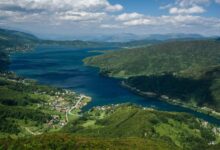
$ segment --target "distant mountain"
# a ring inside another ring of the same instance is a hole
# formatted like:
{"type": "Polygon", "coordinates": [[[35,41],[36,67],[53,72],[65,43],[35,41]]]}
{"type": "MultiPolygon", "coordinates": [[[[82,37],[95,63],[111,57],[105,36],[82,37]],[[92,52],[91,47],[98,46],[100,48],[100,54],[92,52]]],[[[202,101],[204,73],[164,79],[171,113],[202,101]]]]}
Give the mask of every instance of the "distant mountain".
{"type": "Polygon", "coordinates": [[[200,39],[205,38],[204,36],[197,34],[192,34],[176,33],[171,33],[169,34],[153,34],[149,35],[146,39],[149,39],[162,40],[178,39],[200,39]]]}
{"type": "MultiPolygon", "coordinates": [[[[162,40],[179,39],[198,39],[205,38],[201,35],[197,34],[189,34],[179,33],[161,34],[148,34],[150,35],[145,34],[139,35],[140,34],[126,33],[118,33],[114,34],[100,34],[96,35],[78,36],[74,36],[74,34],[71,38],[70,36],[66,37],[62,37],[63,41],[64,40],[72,41],[77,39],[78,40],[88,41],[105,42],[126,42],[144,40],[162,40]]],[[[52,39],[59,41],[59,37],[58,39],[52,39]]]]}
{"type": "Polygon", "coordinates": [[[103,35],[96,37],[95,37],[92,39],[90,39],[96,41],[111,42],[126,42],[133,41],[142,40],[146,37],[143,36],[130,33],[118,33],[120,34],[107,35],[103,35]]]}
{"type": "Polygon", "coordinates": [[[199,39],[206,38],[201,35],[197,34],[187,34],[181,33],[171,34],[173,33],[167,34],[158,34],[142,35],[138,35],[130,33],[119,33],[121,34],[107,35],[102,35],[98,37],[90,38],[89,40],[95,41],[112,42],[126,42],[144,40],[163,40],[180,39],[199,39]]]}

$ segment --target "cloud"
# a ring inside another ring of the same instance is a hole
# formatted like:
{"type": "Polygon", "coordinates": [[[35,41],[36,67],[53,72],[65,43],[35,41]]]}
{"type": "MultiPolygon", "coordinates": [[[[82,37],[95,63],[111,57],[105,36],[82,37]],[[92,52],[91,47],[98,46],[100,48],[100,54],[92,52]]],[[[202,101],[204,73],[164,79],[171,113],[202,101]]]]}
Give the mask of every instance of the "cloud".
{"type": "Polygon", "coordinates": [[[60,14],[59,19],[63,20],[76,21],[93,21],[102,20],[106,15],[106,13],[95,13],[81,12],[77,12],[70,11],[60,14]]]}
{"type": "Polygon", "coordinates": [[[103,28],[112,29],[123,28],[123,26],[116,24],[101,24],[100,27],[103,28]]]}
{"type": "Polygon", "coordinates": [[[129,26],[146,25],[152,25],[156,23],[152,20],[150,19],[135,19],[133,20],[127,21],[123,23],[124,25],[129,26]]]}
{"type": "Polygon", "coordinates": [[[127,26],[131,26],[146,25],[150,25],[154,24],[154,21],[148,17],[142,14],[134,12],[135,13],[124,13],[116,17],[116,21],[121,21],[123,25],[127,26]]]}
{"type": "Polygon", "coordinates": [[[122,21],[126,21],[134,19],[138,19],[143,18],[143,16],[145,15],[141,14],[135,12],[133,13],[126,13],[120,14],[120,15],[116,17],[116,20],[122,21]]]}
{"type": "Polygon", "coordinates": [[[120,4],[112,5],[106,0],[1,0],[0,3],[1,9],[3,9],[13,11],[22,11],[24,10],[35,11],[54,12],[61,12],[73,10],[76,11],[84,11],[82,10],[93,11],[103,10],[110,11],[118,11],[123,9],[123,8],[120,4]]]}
{"type": "Polygon", "coordinates": [[[0,10],[2,11],[15,14],[13,15],[15,16],[11,15],[6,16],[9,17],[13,18],[17,20],[24,16],[28,19],[28,15],[30,19],[34,19],[32,15],[41,15],[46,20],[48,20],[52,18],[56,20],[60,19],[62,20],[81,21],[92,20],[92,19],[100,21],[106,13],[108,13],[122,10],[124,8],[120,4],[112,5],[107,1],[109,0],[1,0],[0,3],[0,10]]]}
{"type": "Polygon", "coordinates": [[[123,8],[123,6],[118,4],[114,5],[108,5],[106,8],[106,10],[111,12],[118,11],[122,10],[123,8]]]}
{"type": "Polygon", "coordinates": [[[210,3],[211,0],[177,0],[176,3],[178,5],[182,7],[187,7],[195,5],[206,4],[210,3]]]}
{"type": "Polygon", "coordinates": [[[202,7],[198,6],[194,5],[196,6],[193,6],[189,8],[180,8],[174,7],[169,9],[169,13],[172,14],[194,14],[198,13],[196,14],[200,13],[204,13],[206,10],[202,7]]]}

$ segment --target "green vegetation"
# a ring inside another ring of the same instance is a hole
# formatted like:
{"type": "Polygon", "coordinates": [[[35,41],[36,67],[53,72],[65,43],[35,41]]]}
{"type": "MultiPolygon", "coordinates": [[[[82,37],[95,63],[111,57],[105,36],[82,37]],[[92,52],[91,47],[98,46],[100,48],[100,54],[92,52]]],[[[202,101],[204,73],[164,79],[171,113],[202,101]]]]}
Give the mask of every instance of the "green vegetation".
{"type": "Polygon", "coordinates": [[[107,53],[103,55],[88,58],[84,60],[86,64],[100,68],[102,72],[110,76],[118,77],[123,78],[127,78],[133,76],[138,76],[143,75],[147,76],[152,75],[162,75],[165,73],[170,73],[187,76],[194,77],[199,77],[198,71],[200,71],[207,68],[207,67],[219,65],[220,51],[220,44],[218,41],[210,40],[203,40],[201,41],[176,41],[159,44],[142,48],[129,49],[119,50],[107,53]]]}
{"type": "Polygon", "coordinates": [[[13,74],[9,73],[1,73],[0,77],[0,131],[1,137],[5,137],[9,135],[12,135],[20,137],[22,136],[36,134],[58,130],[59,130],[71,120],[78,118],[78,113],[83,106],[91,100],[88,97],[81,95],[75,93],[67,90],[41,85],[39,85],[33,81],[23,79],[13,74]]]}
{"type": "Polygon", "coordinates": [[[180,99],[181,102],[185,102],[194,106],[199,106],[208,107],[219,111],[220,105],[220,81],[220,42],[217,40],[195,40],[193,41],[174,41],[141,48],[113,51],[96,56],[87,58],[84,60],[85,64],[100,68],[102,74],[114,77],[126,79],[125,80],[127,87],[134,88],[141,93],[152,92],[158,95],[158,96],[165,95],[173,99],[180,99]]]}
{"type": "Polygon", "coordinates": [[[56,133],[38,135],[31,137],[17,138],[19,139],[8,137],[9,138],[0,139],[0,144],[3,149],[45,149],[156,149],[160,150],[169,149],[197,150],[206,149],[218,149],[220,140],[220,132],[219,128],[185,113],[179,113],[161,112],[156,110],[148,109],[128,104],[124,104],[122,105],[116,105],[97,107],[85,113],[79,118],[70,122],[63,129],[56,133]]]}
{"type": "Polygon", "coordinates": [[[122,139],[130,137],[140,138],[147,139],[156,139],[177,147],[181,149],[204,149],[210,143],[219,143],[220,131],[212,132],[219,129],[202,121],[188,114],[182,113],[175,113],[161,112],[159,111],[146,109],[139,107],[131,105],[117,105],[115,106],[108,106],[98,107],[86,113],[80,118],[67,125],[63,130],[66,132],[71,133],[77,136],[95,137],[102,138],[100,137],[109,138],[118,138],[122,139]]]}
{"type": "Polygon", "coordinates": [[[14,140],[10,138],[2,140],[0,140],[0,149],[16,149],[20,150],[27,149],[25,150],[53,149],[66,149],[64,150],[73,149],[91,149],[95,150],[120,149],[127,149],[134,150],[132,149],[145,150],[147,149],[152,150],[152,149],[159,150],[177,150],[178,148],[172,145],[170,145],[160,140],[152,139],[130,138],[119,139],[117,138],[103,138],[81,137],[77,137],[70,134],[60,134],[56,133],[58,134],[48,134],[34,137],[30,138],[26,138],[22,139],[14,140]]]}

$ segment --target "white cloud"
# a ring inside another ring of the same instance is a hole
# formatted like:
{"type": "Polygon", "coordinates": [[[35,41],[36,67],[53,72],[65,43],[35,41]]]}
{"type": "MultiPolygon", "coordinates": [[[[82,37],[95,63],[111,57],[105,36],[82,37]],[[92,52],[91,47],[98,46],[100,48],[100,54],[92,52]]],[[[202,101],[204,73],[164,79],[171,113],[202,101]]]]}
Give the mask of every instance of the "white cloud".
{"type": "Polygon", "coordinates": [[[102,20],[106,15],[106,13],[96,13],[80,12],[75,12],[69,11],[61,14],[60,15],[59,19],[63,20],[78,21],[93,21],[102,20]]]}
{"type": "Polygon", "coordinates": [[[196,6],[193,6],[189,8],[182,8],[174,7],[169,9],[169,13],[172,14],[194,14],[198,13],[196,14],[200,13],[204,13],[206,10],[202,7],[198,6],[194,5],[196,6]]]}
{"type": "Polygon", "coordinates": [[[152,17],[148,17],[144,15],[139,13],[134,12],[132,13],[125,13],[118,15],[115,19],[115,20],[120,22],[122,26],[133,26],[146,25],[150,25],[155,24],[154,19],[153,21],[152,17]]]}
{"type": "Polygon", "coordinates": [[[19,11],[31,10],[36,11],[46,11],[57,12],[74,10],[75,11],[84,11],[82,10],[93,11],[103,10],[118,11],[123,9],[123,8],[120,4],[112,5],[106,0],[1,0],[0,3],[1,8],[6,9],[10,9],[16,11],[16,10],[19,11]]]}
{"type": "Polygon", "coordinates": [[[187,7],[195,5],[205,4],[210,3],[211,0],[177,0],[176,3],[178,5],[182,7],[187,7]]]}
{"type": "Polygon", "coordinates": [[[123,21],[131,20],[134,19],[138,19],[143,18],[144,15],[134,12],[135,13],[124,13],[116,17],[116,20],[123,21]]]}
{"type": "Polygon", "coordinates": [[[130,26],[147,25],[152,25],[156,23],[152,20],[150,19],[135,19],[133,20],[127,21],[123,23],[123,25],[130,26]]]}
{"type": "Polygon", "coordinates": [[[120,4],[112,5],[107,1],[109,0],[1,0],[0,3],[0,10],[7,12],[11,12],[15,14],[15,16],[11,15],[12,16],[6,16],[12,18],[19,19],[20,16],[25,16],[28,20],[28,17],[33,20],[33,14],[37,14],[42,16],[45,20],[47,19],[48,20],[52,18],[56,20],[58,19],[76,21],[97,20],[101,20],[106,13],[123,10],[122,9],[124,8],[120,4]]]}
{"type": "Polygon", "coordinates": [[[111,12],[118,11],[122,10],[123,8],[123,6],[118,4],[114,5],[110,5],[106,7],[106,10],[111,12]]]}

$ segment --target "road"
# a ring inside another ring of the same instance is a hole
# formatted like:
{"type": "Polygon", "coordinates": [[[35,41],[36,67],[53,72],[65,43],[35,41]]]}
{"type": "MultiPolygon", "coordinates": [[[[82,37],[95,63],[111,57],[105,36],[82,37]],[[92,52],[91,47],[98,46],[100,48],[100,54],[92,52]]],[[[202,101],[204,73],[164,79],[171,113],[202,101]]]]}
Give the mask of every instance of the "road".
{"type": "Polygon", "coordinates": [[[81,101],[85,96],[84,95],[80,95],[80,97],[76,104],[70,108],[70,109],[66,111],[66,121],[69,122],[68,114],[74,115],[70,112],[74,109],[77,108],[77,107],[81,101]]]}

